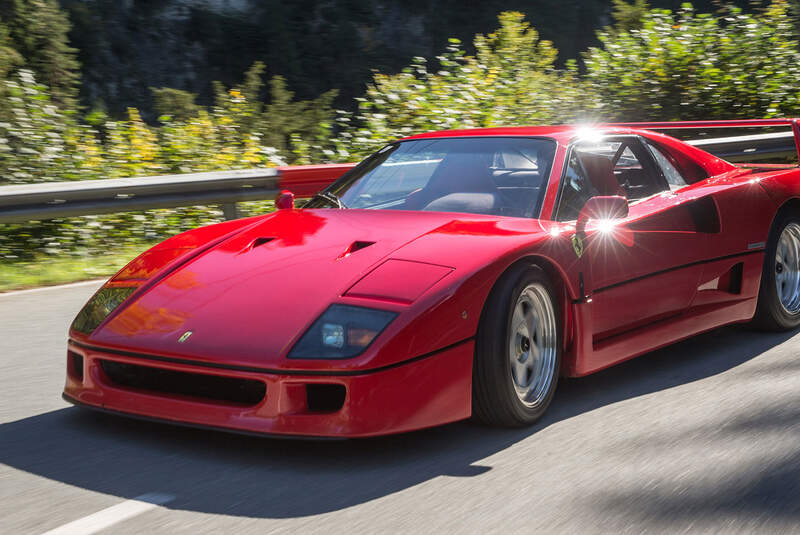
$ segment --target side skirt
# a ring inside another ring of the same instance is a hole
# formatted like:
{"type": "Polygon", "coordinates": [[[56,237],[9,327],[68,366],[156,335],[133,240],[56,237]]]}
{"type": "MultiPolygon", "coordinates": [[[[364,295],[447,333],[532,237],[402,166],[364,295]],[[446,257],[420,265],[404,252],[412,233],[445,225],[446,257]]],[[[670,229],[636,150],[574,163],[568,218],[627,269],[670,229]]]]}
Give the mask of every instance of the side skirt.
{"type": "Polygon", "coordinates": [[[576,346],[572,365],[567,367],[566,374],[571,377],[585,376],[641,355],[722,326],[749,321],[753,317],[757,303],[757,296],[719,305],[699,306],[677,316],[673,316],[619,335],[604,339],[596,344],[591,344],[591,303],[583,303],[575,305],[576,326],[580,325],[580,336],[585,342],[576,346]]]}

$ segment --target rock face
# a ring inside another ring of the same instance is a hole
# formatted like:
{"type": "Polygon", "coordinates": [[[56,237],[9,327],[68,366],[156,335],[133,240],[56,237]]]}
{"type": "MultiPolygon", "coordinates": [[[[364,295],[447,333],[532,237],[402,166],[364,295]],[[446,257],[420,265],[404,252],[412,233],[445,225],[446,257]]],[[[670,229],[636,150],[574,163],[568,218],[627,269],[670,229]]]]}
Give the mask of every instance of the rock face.
{"type": "MultiPolygon", "coordinates": [[[[503,10],[522,10],[544,38],[555,42],[563,60],[578,57],[580,52],[595,42],[595,30],[608,23],[612,0],[483,0],[479,3],[457,0],[60,0],[72,19],[71,43],[80,50],[83,75],[82,99],[87,107],[101,101],[111,113],[120,114],[129,106],[139,107],[146,118],[153,120],[150,87],[173,87],[198,93],[200,103],[210,103],[213,79],[229,85],[241,80],[242,73],[257,59],[267,64],[267,75],[282,74],[299,98],[312,98],[331,88],[340,89],[339,106],[349,108],[371,78],[373,70],[396,72],[407,64],[414,55],[432,59],[443,50],[449,37],[457,37],[470,44],[474,34],[491,32],[497,25],[496,15],[503,10]]],[[[651,5],[671,7],[679,2],[654,0],[651,5]]]]}

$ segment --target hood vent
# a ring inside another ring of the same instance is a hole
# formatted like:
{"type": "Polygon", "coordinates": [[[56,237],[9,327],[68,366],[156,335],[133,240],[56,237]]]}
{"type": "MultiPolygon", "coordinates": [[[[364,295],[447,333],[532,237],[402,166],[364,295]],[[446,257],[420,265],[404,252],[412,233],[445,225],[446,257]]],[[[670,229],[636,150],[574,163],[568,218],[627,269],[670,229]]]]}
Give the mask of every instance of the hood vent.
{"type": "Polygon", "coordinates": [[[370,246],[375,244],[375,242],[367,241],[354,241],[348,248],[339,258],[344,258],[358,251],[366,248],[370,246]]]}
{"type": "Polygon", "coordinates": [[[249,248],[251,250],[256,248],[262,245],[264,245],[274,240],[276,238],[272,237],[260,237],[255,239],[252,243],[249,248]]]}

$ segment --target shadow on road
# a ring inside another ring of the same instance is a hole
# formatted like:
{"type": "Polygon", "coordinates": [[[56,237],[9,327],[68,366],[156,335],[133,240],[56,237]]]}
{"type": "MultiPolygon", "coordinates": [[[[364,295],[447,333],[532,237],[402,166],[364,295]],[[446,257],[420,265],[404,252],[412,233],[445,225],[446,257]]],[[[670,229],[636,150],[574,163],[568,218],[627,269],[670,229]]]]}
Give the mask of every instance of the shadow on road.
{"type": "MultiPolygon", "coordinates": [[[[17,469],[88,490],[129,498],[156,491],[178,496],[169,508],[251,517],[284,518],[311,515],[342,509],[407,489],[437,476],[471,477],[492,469],[481,460],[531,436],[549,425],[616,402],[688,383],[729,370],[789,339],[792,334],[766,334],[728,328],[712,332],[583,379],[563,381],[548,415],[536,426],[524,429],[493,429],[466,422],[404,435],[357,441],[303,441],[266,439],[154,424],[68,408],[0,425],[0,462],[17,469]]],[[[750,492],[753,505],[788,486],[787,478],[794,478],[794,495],[800,476],[797,462],[791,468],[776,466],[774,476],[738,481],[743,496],[750,492]]]]}

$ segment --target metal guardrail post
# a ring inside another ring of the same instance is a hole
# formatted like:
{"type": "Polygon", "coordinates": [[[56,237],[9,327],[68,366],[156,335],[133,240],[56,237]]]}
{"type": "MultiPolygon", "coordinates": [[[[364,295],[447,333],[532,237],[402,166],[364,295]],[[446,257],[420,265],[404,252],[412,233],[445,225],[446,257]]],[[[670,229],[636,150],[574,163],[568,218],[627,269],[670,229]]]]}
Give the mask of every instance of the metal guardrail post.
{"type": "Polygon", "coordinates": [[[238,210],[237,205],[234,201],[229,203],[222,203],[223,214],[226,220],[231,220],[238,219],[239,215],[238,214],[238,210]]]}

